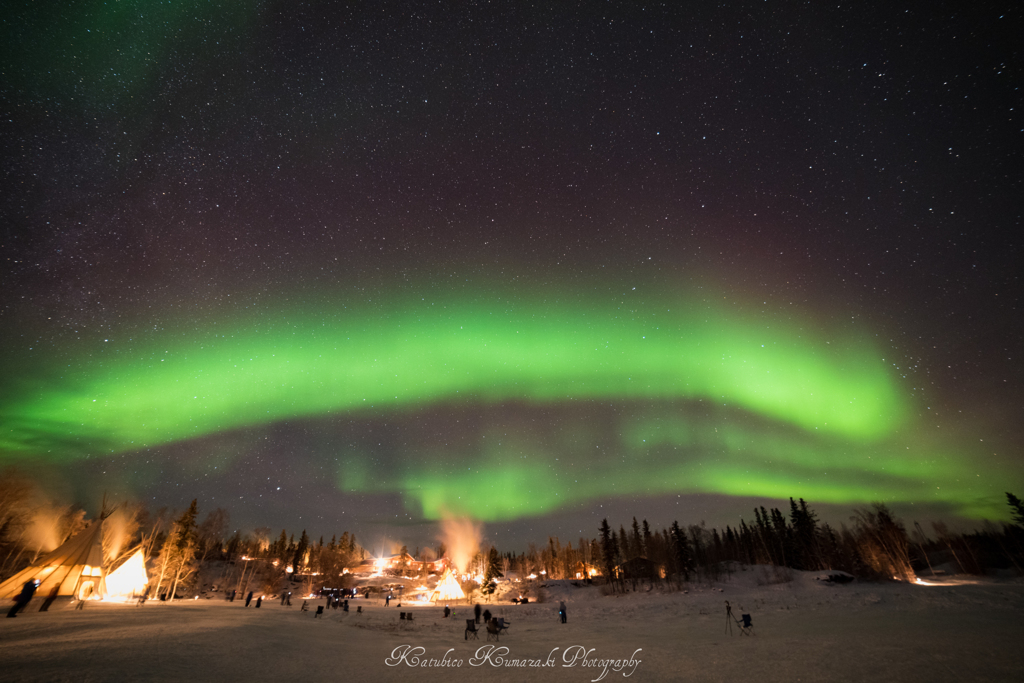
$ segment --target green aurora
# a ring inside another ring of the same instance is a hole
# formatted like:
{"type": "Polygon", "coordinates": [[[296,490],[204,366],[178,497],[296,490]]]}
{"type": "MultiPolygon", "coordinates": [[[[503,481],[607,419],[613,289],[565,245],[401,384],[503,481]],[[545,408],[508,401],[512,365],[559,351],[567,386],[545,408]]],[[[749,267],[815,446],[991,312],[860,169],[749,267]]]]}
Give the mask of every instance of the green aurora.
{"type": "Polygon", "coordinates": [[[971,512],[968,468],[951,455],[910,457],[899,439],[911,408],[887,362],[864,334],[829,335],[805,321],[773,320],[687,300],[628,302],[626,298],[552,301],[539,296],[513,304],[497,295],[476,300],[411,300],[385,311],[366,305],[337,312],[283,310],[259,323],[239,320],[186,336],[176,334],[137,345],[130,354],[92,353],[71,364],[58,381],[19,376],[17,393],[0,407],[0,452],[10,458],[65,459],[132,452],[290,420],[407,413],[431,406],[522,404],[553,407],[615,402],[647,408],[625,410],[597,450],[579,449],[594,421],[581,423],[572,441],[561,444],[524,432],[516,445],[479,442],[452,451],[435,444],[412,445],[394,465],[397,475],[388,479],[375,472],[373,453],[339,447],[338,489],[344,491],[400,491],[408,508],[429,519],[464,513],[486,521],[525,517],[608,496],[641,496],[703,492],[776,498],[795,494],[825,502],[845,503],[890,498],[944,502],[971,512]],[[694,405],[712,410],[711,417],[692,418],[694,405]]]}
{"type": "Polygon", "coordinates": [[[400,309],[385,315],[375,311],[355,312],[335,320],[320,313],[283,316],[263,330],[239,329],[145,349],[128,361],[90,360],[72,366],[83,370],[65,375],[60,386],[28,386],[22,393],[26,400],[4,406],[5,447],[16,450],[30,448],[50,433],[81,444],[83,450],[117,452],[186,439],[234,428],[305,416],[421,405],[458,398],[493,403],[512,399],[541,403],[603,398],[710,399],[812,430],[871,440],[888,434],[899,425],[905,411],[892,378],[876,350],[866,345],[831,345],[784,326],[771,330],[715,312],[692,313],[651,306],[645,310],[543,303],[516,306],[516,310],[449,302],[400,309]]]}
{"type": "MultiPolygon", "coordinates": [[[[572,445],[547,438],[520,438],[498,445],[483,445],[459,456],[429,450],[404,459],[410,464],[397,482],[413,509],[431,520],[459,514],[494,521],[553,512],[566,506],[614,496],[645,497],[673,494],[705,493],[785,499],[796,494],[817,501],[855,505],[875,500],[954,503],[961,513],[973,516],[1000,515],[999,506],[977,499],[977,474],[958,461],[948,446],[915,447],[898,440],[859,445],[845,438],[819,436],[764,423],[746,424],[736,421],[743,416],[724,409],[709,416],[696,416],[684,410],[646,410],[620,416],[609,437],[581,448],[575,437],[572,445]],[[514,490],[526,495],[507,495],[514,490]]],[[[354,475],[346,462],[339,470],[339,487],[357,490],[388,490],[395,484],[360,470],[354,475]]]]}

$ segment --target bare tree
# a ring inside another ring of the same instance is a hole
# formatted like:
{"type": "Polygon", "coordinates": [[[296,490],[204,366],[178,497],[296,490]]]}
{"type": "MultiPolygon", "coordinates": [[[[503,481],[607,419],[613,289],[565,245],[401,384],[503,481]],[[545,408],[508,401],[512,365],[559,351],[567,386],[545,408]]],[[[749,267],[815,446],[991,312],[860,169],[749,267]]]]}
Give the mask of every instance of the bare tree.
{"type": "Polygon", "coordinates": [[[909,540],[907,533],[902,523],[896,519],[884,504],[876,503],[869,509],[856,509],[853,519],[860,555],[869,568],[881,577],[890,577],[910,581],[916,578],[912,568],[908,552],[909,540]]]}

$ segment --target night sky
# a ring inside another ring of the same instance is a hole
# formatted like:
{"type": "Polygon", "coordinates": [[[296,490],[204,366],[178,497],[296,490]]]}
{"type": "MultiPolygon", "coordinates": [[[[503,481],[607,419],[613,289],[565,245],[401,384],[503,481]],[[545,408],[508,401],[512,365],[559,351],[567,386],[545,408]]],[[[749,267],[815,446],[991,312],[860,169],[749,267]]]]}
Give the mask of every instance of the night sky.
{"type": "Polygon", "coordinates": [[[1016,3],[569,3],[7,2],[0,17],[0,208],[3,264],[0,280],[0,465],[15,465],[93,512],[103,494],[179,509],[198,497],[201,511],[224,506],[242,531],[263,525],[328,536],[350,530],[364,543],[432,544],[441,517],[472,516],[502,549],[595,535],[602,520],[723,524],[802,496],[829,522],[846,521],[854,507],[884,500],[908,521],[1003,519],[1007,489],[1024,496],[1022,355],[1022,11],[1016,3]]]}

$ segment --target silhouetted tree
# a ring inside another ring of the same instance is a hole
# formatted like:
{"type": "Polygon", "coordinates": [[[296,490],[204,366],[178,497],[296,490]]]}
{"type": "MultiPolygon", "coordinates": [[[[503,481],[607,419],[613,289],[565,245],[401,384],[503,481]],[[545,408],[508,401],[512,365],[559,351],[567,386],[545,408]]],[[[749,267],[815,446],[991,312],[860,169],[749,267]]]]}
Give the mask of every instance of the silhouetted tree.
{"type": "Polygon", "coordinates": [[[673,552],[677,565],[678,574],[682,576],[683,580],[688,582],[693,568],[693,560],[686,534],[682,530],[677,521],[674,521],[671,527],[670,536],[671,534],[673,552]]]}
{"type": "Polygon", "coordinates": [[[1011,513],[1015,523],[1024,528],[1024,503],[1012,493],[1006,492],[1008,504],[1011,508],[1011,513]]]}
{"type": "Polygon", "coordinates": [[[609,583],[613,581],[615,577],[616,558],[618,554],[615,537],[608,523],[607,517],[600,524],[599,530],[601,537],[600,543],[602,559],[602,567],[605,578],[609,583]]]}
{"type": "Polygon", "coordinates": [[[505,576],[501,570],[501,562],[499,554],[495,547],[491,547],[488,556],[481,592],[487,595],[493,594],[496,589],[495,579],[505,576]]]}

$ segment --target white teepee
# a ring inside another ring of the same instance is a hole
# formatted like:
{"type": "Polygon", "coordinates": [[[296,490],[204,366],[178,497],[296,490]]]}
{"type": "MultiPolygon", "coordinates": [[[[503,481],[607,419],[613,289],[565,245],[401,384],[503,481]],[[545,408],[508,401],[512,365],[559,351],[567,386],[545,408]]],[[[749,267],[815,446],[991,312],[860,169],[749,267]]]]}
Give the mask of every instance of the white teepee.
{"type": "Polygon", "coordinates": [[[106,593],[103,569],[102,530],[103,519],[96,519],[86,528],[52,552],[40,558],[33,564],[0,584],[0,599],[9,599],[19,594],[27,581],[35,579],[41,582],[36,591],[36,597],[74,596],[79,599],[102,598],[106,593]]]}
{"type": "Polygon", "coordinates": [[[149,580],[146,569],[144,554],[140,546],[121,564],[107,573],[105,577],[106,591],[108,597],[127,600],[141,596],[146,594],[149,580]]]}
{"type": "Polygon", "coordinates": [[[465,599],[465,594],[449,568],[444,574],[442,579],[431,594],[429,600],[435,602],[453,602],[461,599],[465,599]]]}

